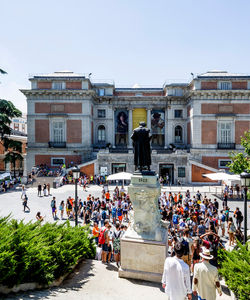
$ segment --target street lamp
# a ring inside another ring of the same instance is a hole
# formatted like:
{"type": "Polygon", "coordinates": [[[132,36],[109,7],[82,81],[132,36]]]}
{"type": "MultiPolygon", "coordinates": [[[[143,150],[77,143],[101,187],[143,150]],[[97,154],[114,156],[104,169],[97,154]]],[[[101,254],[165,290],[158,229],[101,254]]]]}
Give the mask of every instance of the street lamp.
{"type": "Polygon", "coordinates": [[[78,222],[78,207],[77,190],[77,186],[78,180],[80,176],[80,169],[75,166],[75,168],[74,166],[72,170],[74,181],[75,179],[75,226],[77,226],[78,222]]]}
{"type": "Polygon", "coordinates": [[[242,172],[240,175],[241,179],[241,185],[244,186],[244,242],[246,245],[247,239],[247,196],[248,188],[250,185],[250,174],[246,172],[242,172]]]}

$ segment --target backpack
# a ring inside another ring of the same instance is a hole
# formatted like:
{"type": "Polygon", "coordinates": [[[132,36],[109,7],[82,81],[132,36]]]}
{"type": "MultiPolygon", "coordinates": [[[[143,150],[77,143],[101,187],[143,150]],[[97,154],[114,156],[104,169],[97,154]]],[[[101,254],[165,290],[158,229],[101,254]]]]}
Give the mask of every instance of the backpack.
{"type": "Polygon", "coordinates": [[[105,220],[106,218],[106,211],[102,211],[102,219],[105,220]]]}
{"type": "Polygon", "coordinates": [[[103,245],[105,242],[105,234],[106,228],[102,229],[100,232],[99,239],[98,243],[99,241],[99,244],[103,245]]]}
{"type": "Polygon", "coordinates": [[[184,251],[183,255],[188,255],[189,253],[189,244],[183,237],[181,244],[182,242],[182,244],[184,251]]]}
{"type": "Polygon", "coordinates": [[[55,204],[55,200],[52,200],[51,203],[51,207],[54,208],[55,204]]]}
{"type": "Polygon", "coordinates": [[[118,252],[120,251],[120,240],[121,230],[118,234],[118,236],[115,231],[114,233],[114,238],[113,245],[113,249],[118,252]]]}
{"type": "Polygon", "coordinates": [[[173,222],[174,224],[178,224],[178,217],[179,216],[175,215],[173,217],[173,222]]]}
{"type": "Polygon", "coordinates": [[[224,222],[225,222],[226,218],[224,214],[223,214],[221,218],[221,221],[224,222]]]}

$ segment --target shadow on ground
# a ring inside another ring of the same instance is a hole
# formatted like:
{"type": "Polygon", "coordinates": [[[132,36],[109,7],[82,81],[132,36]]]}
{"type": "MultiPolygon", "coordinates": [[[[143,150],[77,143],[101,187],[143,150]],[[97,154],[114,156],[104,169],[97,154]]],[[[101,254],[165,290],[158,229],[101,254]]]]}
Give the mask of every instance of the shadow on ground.
{"type": "Polygon", "coordinates": [[[93,267],[93,263],[91,259],[80,263],[74,270],[63,282],[59,287],[55,287],[48,289],[36,290],[24,292],[16,293],[12,293],[8,295],[4,296],[5,295],[0,295],[0,299],[12,300],[41,299],[46,299],[50,297],[57,296],[57,298],[60,294],[64,294],[70,291],[74,290],[76,291],[80,290],[85,283],[89,281],[94,274],[92,271],[93,267]]]}

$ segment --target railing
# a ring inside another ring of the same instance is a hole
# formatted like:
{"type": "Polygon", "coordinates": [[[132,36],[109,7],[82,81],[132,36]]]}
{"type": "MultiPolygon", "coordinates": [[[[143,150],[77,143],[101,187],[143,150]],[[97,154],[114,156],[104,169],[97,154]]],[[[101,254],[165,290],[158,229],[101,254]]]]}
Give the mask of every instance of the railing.
{"type": "Polygon", "coordinates": [[[127,148],[110,148],[109,151],[111,153],[128,153],[129,149],[127,148]]]}
{"type": "Polygon", "coordinates": [[[218,143],[217,145],[217,149],[235,149],[235,143],[218,143]]]}
{"type": "Polygon", "coordinates": [[[52,141],[48,142],[49,149],[50,148],[66,148],[66,142],[50,142],[52,141]]]}

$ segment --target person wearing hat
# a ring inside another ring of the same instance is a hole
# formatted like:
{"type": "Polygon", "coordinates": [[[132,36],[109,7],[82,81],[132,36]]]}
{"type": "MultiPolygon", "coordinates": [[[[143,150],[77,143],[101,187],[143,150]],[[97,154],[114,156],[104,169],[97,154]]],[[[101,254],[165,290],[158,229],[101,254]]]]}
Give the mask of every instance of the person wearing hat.
{"type": "Polygon", "coordinates": [[[174,257],[167,257],[165,261],[163,274],[162,279],[162,287],[164,288],[169,300],[185,300],[187,296],[189,300],[193,299],[192,298],[192,293],[190,279],[190,275],[189,266],[180,258],[183,256],[184,250],[182,243],[176,242],[174,247],[175,255],[174,257]]]}
{"type": "Polygon", "coordinates": [[[222,293],[222,292],[218,276],[218,272],[217,268],[210,264],[209,260],[213,259],[213,255],[210,254],[210,250],[205,247],[202,247],[202,253],[200,253],[200,257],[202,258],[202,262],[195,264],[194,268],[193,285],[193,293],[196,297],[198,291],[198,299],[201,300],[215,300],[216,298],[216,288],[221,297],[222,293]]]}

